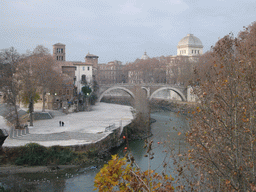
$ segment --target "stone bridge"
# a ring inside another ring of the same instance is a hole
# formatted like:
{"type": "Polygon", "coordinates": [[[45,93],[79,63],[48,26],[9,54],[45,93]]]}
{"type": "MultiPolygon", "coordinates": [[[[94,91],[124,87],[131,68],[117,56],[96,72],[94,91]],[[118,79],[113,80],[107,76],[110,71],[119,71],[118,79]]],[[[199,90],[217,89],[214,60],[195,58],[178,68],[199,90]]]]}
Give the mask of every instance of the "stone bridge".
{"type": "Polygon", "coordinates": [[[178,85],[164,84],[136,84],[138,85],[132,84],[111,84],[105,85],[101,84],[103,85],[99,85],[99,96],[98,101],[100,102],[104,95],[111,91],[112,90],[122,90],[129,94],[131,97],[135,99],[136,91],[136,89],[140,88],[144,90],[145,90],[147,97],[150,101],[158,92],[165,90],[171,90],[178,94],[180,97],[182,101],[186,101],[189,102],[194,101],[193,97],[191,93],[192,88],[178,85]]]}

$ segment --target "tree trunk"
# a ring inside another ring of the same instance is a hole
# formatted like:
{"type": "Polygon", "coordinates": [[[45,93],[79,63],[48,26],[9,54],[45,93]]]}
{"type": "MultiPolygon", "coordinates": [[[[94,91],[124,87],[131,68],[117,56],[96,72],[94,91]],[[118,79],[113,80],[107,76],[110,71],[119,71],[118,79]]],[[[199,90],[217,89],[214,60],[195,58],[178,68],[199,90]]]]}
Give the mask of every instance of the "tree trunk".
{"type": "Polygon", "coordinates": [[[33,110],[34,112],[33,107],[33,97],[31,96],[30,95],[29,106],[30,120],[30,126],[33,126],[33,110]]]}
{"type": "Polygon", "coordinates": [[[43,98],[43,103],[42,112],[45,112],[45,97],[46,93],[47,92],[43,91],[42,100],[43,98]]]}
{"type": "MultiPolygon", "coordinates": [[[[15,124],[15,128],[18,129],[21,127],[20,124],[18,112],[17,106],[18,105],[14,104],[15,118],[16,123],[15,124]]],[[[16,101],[16,100],[15,99],[15,101],[16,101]]]]}

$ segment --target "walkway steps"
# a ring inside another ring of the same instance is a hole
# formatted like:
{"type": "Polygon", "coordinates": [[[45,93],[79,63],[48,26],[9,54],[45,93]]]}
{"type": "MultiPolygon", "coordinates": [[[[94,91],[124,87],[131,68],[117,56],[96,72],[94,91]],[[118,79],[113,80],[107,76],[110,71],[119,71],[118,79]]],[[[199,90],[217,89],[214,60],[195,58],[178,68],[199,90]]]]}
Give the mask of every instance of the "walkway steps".
{"type": "Polygon", "coordinates": [[[33,113],[34,117],[34,120],[40,120],[51,119],[54,117],[49,113],[51,112],[35,112],[33,113]]]}
{"type": "Polygon", "coordinates": [[[63,110],[59,111],[61,110],[55,110],[53,111],[49,111],[49,113],[53,118],[58,116],[62,116],[67,115],[61,111],[63,110]]]}

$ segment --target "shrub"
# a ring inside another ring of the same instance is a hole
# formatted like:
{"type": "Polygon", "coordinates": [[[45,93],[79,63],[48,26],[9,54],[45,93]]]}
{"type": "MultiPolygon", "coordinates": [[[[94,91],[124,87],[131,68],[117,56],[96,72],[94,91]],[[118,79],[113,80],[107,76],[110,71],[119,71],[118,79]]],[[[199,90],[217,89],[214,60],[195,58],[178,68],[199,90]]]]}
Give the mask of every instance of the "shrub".
{"type": "Polygon", "coordinates": [[[23,165],[26,164],[30,166],[39,165],[45,165],[47,162],[47,151],[46,147],[40,145],[36,143],[30,143],[28,144],[27,144],[23,147],[20,148],[20,153],[21,155],[16,159],[15,164],[19,165],[23,165]]]}
{"type": "Polygon", "coordinates": [[[49,158],[48,160],[52,163],[63,164],[67,164],[65,163],[71,162],[74,156],[72,150],[69,148],[58,146],[52,146],[54,147],[50,147],[47,152],[48,152],[48,156],[49,158]]]}

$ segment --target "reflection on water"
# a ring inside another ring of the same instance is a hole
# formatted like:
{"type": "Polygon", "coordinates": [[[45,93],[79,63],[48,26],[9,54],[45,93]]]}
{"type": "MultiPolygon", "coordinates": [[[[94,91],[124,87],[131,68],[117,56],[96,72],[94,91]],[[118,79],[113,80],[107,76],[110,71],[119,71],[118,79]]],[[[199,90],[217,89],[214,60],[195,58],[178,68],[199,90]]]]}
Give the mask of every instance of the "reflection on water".
{"type": "MultiPolygon", "coordinates": [[[[95,176],[99,170],[103,165],[98,165],[98,168],[92,167],[71,169],[63,171],[59,171],[54,173],[42,173],[7,175],[0,175],[0,180],[1,184],[10,189],[17,191],[20,189],[30,191],[67,191],[65,192],[74,191],[93,191],[94,187],[93,184],[95,176]]],[[[152,118],[156,119],[156,122],[151,125],[152,129],[153,137],[149,139],[153,139],[154,147],[155,158],[150,163],[152,169],[162,170],[159,164],[164,160],[166,153],[163,151],[167,150],[172,149],[177,152],[185,149],[184,141],[184,137],[182,134],[178,136],[178,132],[182,132],[188,128],[188,122],[185,116],[179,115],[175,113],[166,111],[161,111],[150,114],[152,118]]],[[[145,171],[148,167],[148,158],[144,157],[147,151],[143,147],[145,143],[141,140],[137,141],[133,141],[129,143],[129,147],[138,165],[145,171]]],[[[123,150],[125,146],[123,146],[113,152],[119,154],[119,156],[124,156],[124,152],[123,150]]]]}

